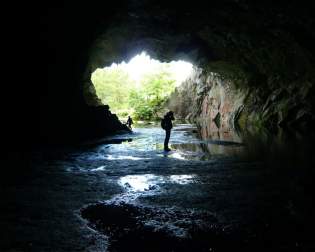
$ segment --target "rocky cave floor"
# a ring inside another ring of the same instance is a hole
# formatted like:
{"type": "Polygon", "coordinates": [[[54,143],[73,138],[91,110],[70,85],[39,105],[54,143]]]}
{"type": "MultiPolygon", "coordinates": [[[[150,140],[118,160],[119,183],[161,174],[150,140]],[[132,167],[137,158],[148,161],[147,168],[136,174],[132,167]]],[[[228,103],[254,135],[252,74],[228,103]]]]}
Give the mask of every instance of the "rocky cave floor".
{"type": "MultiPolygon", "coordinates": [[[[171,135],[171,152],[163,153],[162,146],[164,133],[158,126],[138,127],[131,133],[84,143],[80,146],[36,151],[32,155],[31,164],[32,170],[20,179],[17,184],[9,183],[3,187],[2,192],[6,199],[1,207],[1,251],[230,251],[238,248],[244,251],[314,251],[315,243],[313,232],[314,223],[313,196],[311,188],[313,171],[311,162],[299,163],[292,161],[293,156],[290,152],[284,153],[285,161],[279,156],[274,159],[262,158],[263,152],[257,146],[242,142],[242,138],[198,139],[195,126],[188,124],[177,124],[171,135]],[[247,154],[256,153],[255,157],[247,154]]],[[[18,174],[24,167],[14,167],[18,174]]]]}

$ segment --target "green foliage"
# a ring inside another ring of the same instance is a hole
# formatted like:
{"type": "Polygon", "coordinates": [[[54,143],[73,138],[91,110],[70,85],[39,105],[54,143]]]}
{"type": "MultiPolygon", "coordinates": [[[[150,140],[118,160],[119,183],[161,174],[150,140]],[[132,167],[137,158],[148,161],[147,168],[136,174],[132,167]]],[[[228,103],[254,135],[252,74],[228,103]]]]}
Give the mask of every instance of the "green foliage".
{"type": "Polygon", "coordinates": [[[135,85],[133,79],[132,81],[127,72],[123,68],[117,67],[113,69],[106,68],[102,69],[97,69],[92,75],[91,80],[95,87],[97,96],[100,98],[103,104],[109,104],[112,110],[116,112],[119,110],[124,110],[128,109],[128,98],[131,87],[135,85]]]}
{"type": "Polygon", "coordinates": [[[134,114],[135,118],[145,120],[153,119],[158,117],[158,112],[162,109],[165,102],[170,95],[175,89],[175,81],[172,77],[167,65],[162,65],[156,72],[150,73],[144,76],[141,82],[140,88],[135,88],[130,92],[129,101],[130,106],[134,109],[134,114]]]}
{"type": "Polygon", "coordinates": [[[130,78],[128,74],[123,68],[117,67],[113,69],[106,68],[104,69],[97,69],[92,76],[92,81],[95,87],[98,96],[104,104],[108,104],[113,112],[117,113],[120,117],[126,117],[127,114],[131,114],[135,119],[148,120],[154,119],[158,117],[158,112],[162,109],[165,102],[170,95],[175,89],[175,81],[169,69],[169,64],[162,64],[154,71],[148,73],[141,79],[139,85],[138,85],[130,78]]]}

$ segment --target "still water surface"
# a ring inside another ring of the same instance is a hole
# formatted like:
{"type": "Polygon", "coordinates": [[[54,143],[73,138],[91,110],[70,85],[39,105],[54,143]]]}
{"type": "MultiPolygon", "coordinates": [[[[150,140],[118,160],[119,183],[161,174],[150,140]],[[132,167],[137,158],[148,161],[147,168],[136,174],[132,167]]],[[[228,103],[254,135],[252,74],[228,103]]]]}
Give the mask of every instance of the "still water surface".
{"type": "Polygon", "coordinates": [[[314,158],[311,141],[305,141],[289,135],[273,136],[264,135],[238,134],[232,130],[214,131],[206,127],[177,123],[172,131],[170,145],[172,152],[163,152],[164,131],[157,125],[151,125],[134,128],[133,132],[84,143],[79,147],[42,150],[34,153],[32,179],[15,187],[8,188],[6,194],[12,196],[3,213],[7,237],[14,237],[14,243],[6,237],[7,244],[16,244],[15,249],[37,251],[218,251],[231,251],[235,249],[246,251],[310,251],[315,248],[313,235],[314,219],[314,158]],[[16,223],[10,221],[17,217],[16,223]],[[18,213],[12,212],[14,208],[18,213]]]}

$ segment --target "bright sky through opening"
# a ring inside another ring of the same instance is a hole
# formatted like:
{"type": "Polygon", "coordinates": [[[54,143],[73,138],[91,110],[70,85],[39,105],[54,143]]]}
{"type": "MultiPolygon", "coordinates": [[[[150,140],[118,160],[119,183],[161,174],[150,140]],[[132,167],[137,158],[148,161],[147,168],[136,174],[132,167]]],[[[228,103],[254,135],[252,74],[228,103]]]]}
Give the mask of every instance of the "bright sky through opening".
{"type": "MultiPolygon", "coordinates": [[[[128,72],[129,76],[136,82],[136,85],[140,85],[140,81],[142,77],[146,74],[153,72],[163,63],[157,60],[151,58],[146,52],[141,52],[143,53],[137,55],[131,59],[128,63],[123,62],[119,65],[128,72]]],[[[170,71],[174,78],[176,82],[176,86],[178,86],[191,74],[193,67],[191,63],[180,60],[178,61],[172,61],[169,63],[170,67],[170,71]]],[[[117,68],[118,64],[114,63],[108,68],[117,68]]]]}

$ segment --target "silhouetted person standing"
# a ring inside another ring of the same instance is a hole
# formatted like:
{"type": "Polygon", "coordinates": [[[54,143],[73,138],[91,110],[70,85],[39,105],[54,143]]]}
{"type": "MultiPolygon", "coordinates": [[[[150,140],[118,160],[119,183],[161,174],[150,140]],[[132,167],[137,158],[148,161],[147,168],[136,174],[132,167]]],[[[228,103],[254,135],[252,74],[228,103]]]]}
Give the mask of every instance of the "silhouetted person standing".
{"type": "Polygon", "coordinates": [[[167,112],[161,122],[161,126],[165,131],[166,133],[164,143],[164,149],[165,151],[169,151],[171,150],[168,146],[169,141],[172,127],[173,127],[172,122],[172,120],[175,120],[174,115],[172,111],[168,111],[170,112],[167,112]]]}
{"type": "Polygon", "coordinates": [[[131,130],[131,126],[133,123],[133,121],[131,117],[129,116],[128,115],[127,124],[128,126],[131,130]]]}

